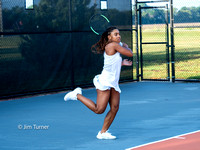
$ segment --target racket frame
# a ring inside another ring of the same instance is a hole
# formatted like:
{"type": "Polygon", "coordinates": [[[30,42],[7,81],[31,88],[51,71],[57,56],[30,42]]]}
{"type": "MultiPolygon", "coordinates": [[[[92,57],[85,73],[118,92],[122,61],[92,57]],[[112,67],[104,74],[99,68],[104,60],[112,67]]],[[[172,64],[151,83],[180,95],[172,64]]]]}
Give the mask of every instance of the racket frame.
{"type": "MultiPolygon", "coordinates": [[[[111,22],[109,20],[105,15],[101,14],[96,14],[94,15],[90,18],[89,23],[90,23],[93,18],[98,15],[102,17],[109,23],[111,22]]],[[[99,35],[101,34],[96,31],[95,30],[90,24],[90,28],[95,34],[99,35]]]]}

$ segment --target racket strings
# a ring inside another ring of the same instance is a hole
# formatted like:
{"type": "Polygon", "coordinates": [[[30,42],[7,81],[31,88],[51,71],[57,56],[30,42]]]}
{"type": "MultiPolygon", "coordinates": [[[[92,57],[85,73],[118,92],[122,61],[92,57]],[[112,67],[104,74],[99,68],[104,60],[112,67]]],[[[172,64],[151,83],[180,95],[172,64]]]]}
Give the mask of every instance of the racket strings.
{"type": "Polygon", "coordinates": [[[103,33],[110,25],[110,23],[109,19],[104,16],[105,15],[97,14],[99,15],[94,15],[90,20],[90,28],[95,34],[99,35],[103,33]]]}

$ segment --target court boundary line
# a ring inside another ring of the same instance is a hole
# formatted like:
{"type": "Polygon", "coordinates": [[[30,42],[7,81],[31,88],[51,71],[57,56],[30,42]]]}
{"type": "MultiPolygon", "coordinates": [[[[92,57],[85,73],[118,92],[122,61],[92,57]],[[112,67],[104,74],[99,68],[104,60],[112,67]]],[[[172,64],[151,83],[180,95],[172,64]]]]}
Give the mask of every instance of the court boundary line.
{"type": "Polygon", "coordinates": [[[194,131],[182,134],[174,136],[160,140],[152,142],[151,142],[144,144],[143,144],[129,148],[124,149],[126,150],[131,150],[145,146],[157,143],[165,141],[176,138],[180,138],[182,136],[193,134],[199,132],[200,132],[200,130],[195,130],[197,131],[194,131]]]}

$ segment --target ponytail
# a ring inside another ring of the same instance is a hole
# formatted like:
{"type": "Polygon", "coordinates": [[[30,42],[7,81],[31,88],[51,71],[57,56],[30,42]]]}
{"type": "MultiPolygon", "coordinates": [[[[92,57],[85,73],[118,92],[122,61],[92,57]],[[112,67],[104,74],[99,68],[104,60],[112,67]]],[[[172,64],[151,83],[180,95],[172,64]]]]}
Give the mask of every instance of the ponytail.
{"type": "Polygon", "coordinates": [[[105,32],[101,35],[101,37],[99,41],[93,45],[92,46],[91,48],[92,52],[96,53],[97,54],[102,54],[105,50],[105,46],[109,43],[108,36],[109,35],[110,35],[113,30],[118,29],[115,27],[111,27],[107,28],[105,32]]]}

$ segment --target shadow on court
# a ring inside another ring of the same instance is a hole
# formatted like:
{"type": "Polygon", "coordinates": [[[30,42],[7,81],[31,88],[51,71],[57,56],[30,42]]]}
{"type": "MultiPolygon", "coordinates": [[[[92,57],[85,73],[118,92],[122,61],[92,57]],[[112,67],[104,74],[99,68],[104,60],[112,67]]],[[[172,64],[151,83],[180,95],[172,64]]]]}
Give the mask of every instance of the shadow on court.
{"type": "MultiPolygon", "coordinates": [[[[101,128],[107,111],[104,114],[100,115],[95,114],[78,101],[63,102],[64,93],[27,98],[0,102],[0,149],[3,150],[120,150],[155,141],[182,134],[194,131],[200,129],[200,83],[179,83],[157,82],[133,82],[119,85],[122,91],[121,96],[120,109],[110,129],[111,134],[118,136],[116,140],[100,140],[96,139],[96,135],[101,128]]],[[[96,99],[96,92],[94,88],[83,90],[83,95],[94,100],[96,99]]]]}

